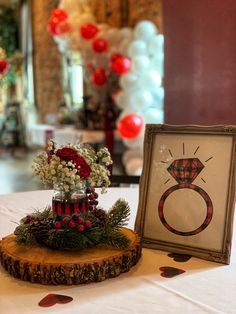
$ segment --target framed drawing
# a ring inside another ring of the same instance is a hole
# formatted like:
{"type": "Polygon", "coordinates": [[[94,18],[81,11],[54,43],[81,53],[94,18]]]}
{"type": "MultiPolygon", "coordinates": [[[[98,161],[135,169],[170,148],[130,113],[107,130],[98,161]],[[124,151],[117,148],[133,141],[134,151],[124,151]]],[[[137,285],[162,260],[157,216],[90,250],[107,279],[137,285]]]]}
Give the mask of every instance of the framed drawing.
{"type": "Polygon", "coordinates": [[[140,195],[138,211],[135,224],[135,229],[142,238],[144,247],[154,248],[177,253],[190,254],[197,257],[217,262],[228,264],[230,260],[231,241],[232,237],[235,193],[236,139],[236,126],[195,126],[147,125],[145,130],[144,151],[144,164],[140,182],[140,195]]]}

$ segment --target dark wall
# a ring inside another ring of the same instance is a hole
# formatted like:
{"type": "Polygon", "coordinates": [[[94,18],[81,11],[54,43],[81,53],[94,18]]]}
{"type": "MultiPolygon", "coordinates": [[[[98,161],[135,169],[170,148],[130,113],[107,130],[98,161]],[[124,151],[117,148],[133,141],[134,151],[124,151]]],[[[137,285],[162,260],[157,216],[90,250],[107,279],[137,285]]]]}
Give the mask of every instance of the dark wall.
{"type": "Polygon", "coordinates": [[[236,0],[180,0],[176,1],[170,0],[163,0],[163,26],[165,38],[165,78],[164,82],[165,88],[165,122],[173,124],[236,124],[236,0]]]}

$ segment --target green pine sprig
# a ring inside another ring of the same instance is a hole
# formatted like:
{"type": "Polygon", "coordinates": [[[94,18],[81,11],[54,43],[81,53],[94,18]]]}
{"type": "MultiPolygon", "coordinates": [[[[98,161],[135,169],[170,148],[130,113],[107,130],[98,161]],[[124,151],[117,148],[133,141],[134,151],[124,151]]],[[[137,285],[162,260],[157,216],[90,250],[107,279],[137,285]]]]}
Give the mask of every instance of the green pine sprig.
{"type": "Polygon", "coordinates": [[[121,199],[118,199],[108,214],[108,221],[107,228],[111,228],[111,229],[115,228],[119,228],[124,226],[127,225],[130,214],[130,208],[128,204],[125,200],[121,199]]]}
{"type": "MultiPolygon", "coordinates": [[[[102,225],[97,225],[96,223],[90,228],[86,228],[83,232],[79,232],[75,229],[66,228],[64,229],[55,229],[53,226],[53,222],[56,217],[52,212],[50,208],[46,208],[44,211],[36,211],[32,214],[28,215],[21,220],[21,224],[15,229],[16,241],[20,244],[32,244],[39,243],[55,249],[68,250],[80,250],[102,243],[113,246],[117,248],[126,248],[129,246],[130,242],[129,238],[119,229],[126,225],[130,214],[130,209],[128,203],[120,198],[113,206],[111,210],[108,214],[108,221],[102,225]]],[[[89,220],[96,220],[96,212],[91,211],[83,214],[85,219],[89,215],[89,220]]]]}

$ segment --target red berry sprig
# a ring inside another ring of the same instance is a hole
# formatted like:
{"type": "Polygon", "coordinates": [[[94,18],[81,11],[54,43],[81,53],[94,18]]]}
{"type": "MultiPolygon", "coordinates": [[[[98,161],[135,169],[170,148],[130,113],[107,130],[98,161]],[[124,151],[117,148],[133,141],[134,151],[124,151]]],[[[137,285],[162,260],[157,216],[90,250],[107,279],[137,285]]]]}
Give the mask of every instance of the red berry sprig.
{"type": "Polygon", "coordinates": [[[88,194],[88,201],[89,205],[88,208],[90,211],[94,210],[97,205],[98,205],[98,199],[97,201],[98,195],[99,194],[95,192],[95,189],[90,187],[86,189],[86,193],[88,194]]]}

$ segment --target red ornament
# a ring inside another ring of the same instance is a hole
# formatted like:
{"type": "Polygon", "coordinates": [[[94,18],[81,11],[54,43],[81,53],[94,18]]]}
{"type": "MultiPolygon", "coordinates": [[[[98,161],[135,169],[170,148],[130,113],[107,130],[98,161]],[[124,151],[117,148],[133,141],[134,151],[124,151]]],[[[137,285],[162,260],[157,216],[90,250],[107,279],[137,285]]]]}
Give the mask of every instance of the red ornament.
{"type": "Polygon", "coordinates": [[[89,228],[91,228],[92,224],[91,221],[87,220],[85,222],[84,220],[84,225],[89,228]]]}
{"type": "Polygon", "coordinates": [[[99,38],[97,40],[96,38],[93,42],[93,50],[98,53],[101,53],[107,51],[108,47],[108,44],[106,40],[99,38]]]}
{"type": "Polygon", "coordinates": [[[80,28],[80,33],[83,38],[87,40],[94,38],[98,31],[99,31],[98,27],[94,24],[90,23],[85,23],[87,24],[83,24],[80,28]]]}
{"type": "Polygon", "coordinates": [[[76,226],[75,222],[71,220],[68,225],[70,225],[68,226],[72,229],[76,227],[76,226]]]}
{"type": "Polygon", "coordinates": [[[83,225],[79,225],[77,229],[79,233],[80,232],[83,232],[85,228],[83,225]]]}
{"type": "Polygon", "coordinates": [[[81,224],[84,222],[84,219],[81,217],[78,218],[78,223],[81,224]]]}
{"type": "Polygon", "coordinates": [[[117,74],[124,74],[128,72],[130,70],[131,66],[131,60],[129,58],[123,57],[122,56],[114,59],[111,63],[111,67],[113,71],[117,74]]]}
{"type": "Polygon", "coordinates": [[[64,9],[59,8],[55,8],[57,9],[52,10],[51,15],[51,17],[56,17],[59,21],[63,21],[67,19],[68,18],[68,14],[67,13],[64,9]]]}
{"type": "Polygon", "coordinates": [[[131,113],[123,117],[118,123],[118,131],[121,137],[127,139],[132,139],[138,136],[142,129],[144,123],[141,115],[131,113]]]}
{"type": "Polygon", "coordinates": [[[107,76],[105,70],[102,68],[98,68],[94,70],[92,74],[92,80],[93,84],[97,86],[101,86],[105,84],[107,81],[107,76]]]}
{"type": "Polygon", "coordinates": [[[3,75],[7,73],[9,69],[9,63],[5,60],[1,59],[3,60],[0,60],[0,75],[3,75]]]}
{"type": "Polygon", "coordinates": [[[57,229],[61,229],[62,225],[63,224],[59,221],[56,221],[54,225],[55,228],[57,229]]]}
{"type": "Polygon", "coordinates": [[[63,223],[66,224],[68,224],[70,220],[70,218],[68,217],[64,217],[63,219],[63,223]]]}

